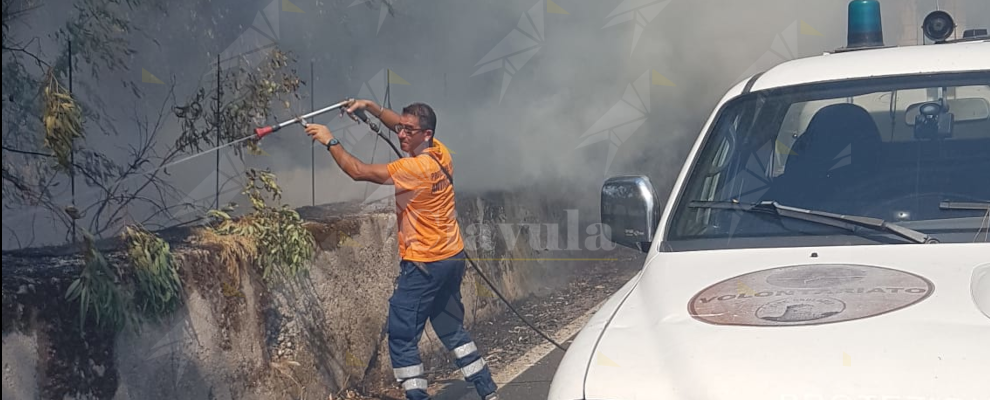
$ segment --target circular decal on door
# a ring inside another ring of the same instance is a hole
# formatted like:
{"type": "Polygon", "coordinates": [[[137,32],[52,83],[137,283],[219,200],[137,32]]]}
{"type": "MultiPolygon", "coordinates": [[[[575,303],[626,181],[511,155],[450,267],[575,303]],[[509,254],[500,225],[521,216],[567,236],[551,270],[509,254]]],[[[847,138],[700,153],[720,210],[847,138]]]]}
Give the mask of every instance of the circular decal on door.
{"type": "Polygon", "coordinates": [[[758,271],[739,276],[714,284],[694,296],[689,304],[689,312],[695,319],[719,325],[760,326],[795,326],[833,323],[871,317],[907,307],[928,298],[934,290],[934,285],[925,278],[906,272],[876,266],[841,264],[814,264],[790,266],[758,271]]]}

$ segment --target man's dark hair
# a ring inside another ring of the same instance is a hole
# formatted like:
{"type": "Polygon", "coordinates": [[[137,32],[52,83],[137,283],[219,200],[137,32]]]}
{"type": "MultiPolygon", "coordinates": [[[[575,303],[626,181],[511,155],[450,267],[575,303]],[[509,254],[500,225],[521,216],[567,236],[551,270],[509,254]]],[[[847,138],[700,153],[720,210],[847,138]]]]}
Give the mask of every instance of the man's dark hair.
{"type": "Polygon", "coordinates": [[[435,136],[436,130],[437,118],[433,109],[428,105],[424,103],[412,103],[403,108],[402,113],[412,115],[418,118],[421,130],[432,130],[435,136]]]}

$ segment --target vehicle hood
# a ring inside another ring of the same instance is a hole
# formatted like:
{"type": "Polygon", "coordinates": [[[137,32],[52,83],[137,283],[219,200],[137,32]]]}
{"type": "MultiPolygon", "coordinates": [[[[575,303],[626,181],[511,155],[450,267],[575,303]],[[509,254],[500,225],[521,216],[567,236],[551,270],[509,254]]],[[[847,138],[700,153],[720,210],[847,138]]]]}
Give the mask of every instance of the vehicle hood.
{"type": "Polygon", "coordinates": [[[588,399],[925,399],[990,400],[990,275],[990,244],[940,244],[745,250],[667,253],[654,256],[603,327],[595,345],[587,351],[584,396],[588,399]]]}

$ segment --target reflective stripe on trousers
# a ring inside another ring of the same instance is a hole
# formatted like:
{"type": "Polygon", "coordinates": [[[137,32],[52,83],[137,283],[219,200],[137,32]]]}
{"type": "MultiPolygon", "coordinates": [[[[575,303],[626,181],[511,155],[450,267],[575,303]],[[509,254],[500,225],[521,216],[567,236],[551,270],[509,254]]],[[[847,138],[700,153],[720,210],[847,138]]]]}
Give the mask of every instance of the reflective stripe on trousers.
{"type": "Polygon", "coordinates": [[[461,359],[467,357],[467,356],[477,352],[477,347],[473,341],[456,348],[452,351],[456,359],[461,359]]]}
{"type": "Polygon", "coordinates": [[[393,372],[397,382],[401,384],[403,390],[407,392],[407,398],[416,399],[421,399],[428,398],[425,392],[428,386],[428,381],[423,377],[424,373],[424,365],[421,363],[415,365],[397,368],[393,368],[393,372]]]}
{"type": "Polygon", "coordinates": [[[478,358],[477,360],[466,366],[460,369],[465,378],[470,378],[483,370],[486,364],[483,358],[478,358]]]}
{"type": "Polygon", "coordinates": [[[421,378],[415,378],[413,379],[409,379],[403,382],[402,381],[402,386],[405,391],[420,390],[426,390],[428,385],[427,379],[421,378]]]}
{"type": "Polygon", "coordinates": [[[417,377],[422,376],[424,371],[423,364],[419,364],[411,366],[398,368],[394,368],[393,371],[395,377],[397,381],[402,382],[403,380],[417,377]]]}

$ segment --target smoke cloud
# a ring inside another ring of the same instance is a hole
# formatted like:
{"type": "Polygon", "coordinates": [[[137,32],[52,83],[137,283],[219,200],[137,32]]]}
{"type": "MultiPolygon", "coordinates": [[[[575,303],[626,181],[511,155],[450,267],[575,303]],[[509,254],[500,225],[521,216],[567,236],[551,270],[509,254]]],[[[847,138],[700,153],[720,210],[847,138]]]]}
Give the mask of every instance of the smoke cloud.
{"type": "MultiPolygon", "coordinates": [[[[175,96],[180,102],[214,73],[216,55],[233,46],[248,49],[273,41],[296,58],[295,70],[306,83],[300,90],[301,98],[279,113],[283,119],[351,97],[367,97],[384,102],[386,82],[391,106],[397,111],[410,102],[426,102],[438,113],[437,138],[453,150],[458,192],[525,191],[573,203],[575,208],[596,215],[601,183],[609,176],[634,173],[650,176],[664,200],[706,119],[724,92],[751,73],[790,59],[820,54],[845,45],[846,3],[829,0],[690,1],[686,0],[578,0],[430,1],[216,0],[168,2],[166,15],[134,12],[132,17],[144,30],[131,41],[138,51],[131,60],[130,78],[138,80],[143,67],[166,83],[176,81],[175,96]],[[775,40],[786,43],[787,52],[771,50],[775,40]],[[267,26],[272,35],[259,34],[258,26],[267,26]]],[[[320,146],[315,149],[300,127],[293,126],[265,139],[266,156],[246,156],[244,163],[224,160],[225,174],[236,178],[239,167],[272,168],[285,191],[284,201],[294,206],[364,199],[378,187],[349,180],[320,146]],[[315,179],[312,174],[311,153],[315,156],[315,179]]],[[[990,11],[983,0],[882,0],[885,41],[889,45],[918,45],[920,20],[938,5],[955,15],[961,28],[990,25],[990,11]]],[[[128,116],[158,113],[168,85],[144,84],[145,96],[136,104],[121,104],[118,98],[129,99],[129,89],[117,85],[120,76],[104,76],[99,79],[79,78],[117,114],[119,132],[136,131],[128,116]]],[[[387,162],[396,156],[363,126],[353,127],[331,114],[310,122],[329,124],[353,154],[367,162],[387,162]]],[[[169,179],[192,199],[212,204],[217,156],[208,155],[175,168],[169,179]]],[[[134,136],[91,134],[87,146],[123,158],[134,136]]],[[[45,11],[17,29],[18,35],[53,29],[67,12],[45,11]]],[[[12,247],[7,228],[25,230],[31,225],[4,215],[4,248],[12,247]]],[[[173,116],[162,125],[162,143],[169,143],[179,132],[173,116]]],[[[58,243],[63,235],[38,223],[32,228],[58,243]]],[[[49,1],[45,10],[69,10],[71,1],[49,1]]],[[[237,199],[236,189],[222,200],[237,199]]],[[[231,177],[228,190],[238,181],[231,177]]]]}

